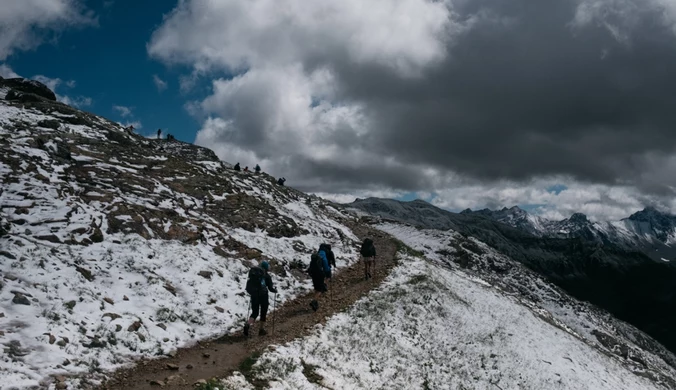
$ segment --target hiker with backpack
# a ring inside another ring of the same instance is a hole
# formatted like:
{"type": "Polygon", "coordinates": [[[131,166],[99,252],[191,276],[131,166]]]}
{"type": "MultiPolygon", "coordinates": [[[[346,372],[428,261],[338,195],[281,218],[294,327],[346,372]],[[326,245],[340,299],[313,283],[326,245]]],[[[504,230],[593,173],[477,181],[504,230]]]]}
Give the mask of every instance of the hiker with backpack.
{"type": "MultiPolygon", "coordinates": [[[[361,247],[360,252],[363,258],[365,267],[365,281],[372,277],[371,272],[371,267],[374,266],[376,254],[376,249],[374,245],[373,240],[367,237],[363,242],[361,247]]],[[[375,268],[374,271],[375,274],[375,268]]]]}
{"type": "Polygon", "coordinates": [[[327,254],[326,244],[321,244],[318,252],[312,255],[310,265],[307,271],[311,276],[315,293],[315,297],[310,303],[311,308],[316,312],[318,310],[319,306],[318,298],[320,298],[322,294],[328,291],[328,289],[324,279],[331,279],[331,268],[327,254]]]}
{"type": "Polygon", "coordinates": [[[267,334],[264,328],[267,312],[269,306],[268,291],[272,292],[276,294],[277,290],[274,286],[271,277],[268,272],[270,267],[268,261],[263,261],[259,266],[251,268],[249,272],[246,287],[246,291],[250,294],[252,312],[245,325],[244,330],[244,335],[248,337],[250,328],[254,323],[260,312],[260,320],[259,335],[263,335],[267,334]]]}
{"type": "Polygon", "coordinates": [[[241,169],[240,164],[241,163],[237,162],[234,167],[235,172],[236,171],[240,171],[241,169]]]}
{"type": "Polygon", "coordinates": [[[261,169],[259,165],[257,164],[256,163],[255,169],[255,173],[258,174],[261,172],[261,169]]]}

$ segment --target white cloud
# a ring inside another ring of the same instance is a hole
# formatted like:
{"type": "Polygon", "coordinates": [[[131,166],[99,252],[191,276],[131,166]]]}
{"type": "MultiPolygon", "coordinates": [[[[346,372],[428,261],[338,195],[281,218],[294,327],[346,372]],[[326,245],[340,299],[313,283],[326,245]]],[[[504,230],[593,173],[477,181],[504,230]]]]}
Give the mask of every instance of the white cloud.
{"type": "Polygon", "coordinates": [[[65,104],[80,108],[91,106],[93,102],[92,98],[88,97],[81,96],[75,97],[64,96],[57,94],[57,100],[65,104]]]}
{"type": "Polygon", "coordinates": [[[647,12],[659,16],[663,25],[672,30],[676,35],[676,3],[672,0],[645,0],[641,1],[629,0],[577,0],[578,4],[571,26],[575,28],[582,28],[592,25],[602,26],[620,43],[627,44],[631,42],[631,35],[647,12]]]}
{"type": "Polygon", "coordinates": [[[73,88],[77,84],[73,79],[65,82],[59,78],[52,78],[42,75],[37,75],[32,78],[44,84],[55,93],[57,100],[65,104],[80,108],[84,107],[91,106],[93,102],[92,98],[83,96],[72,97],[74,96],[61,95],[57,91],[60,86],[64,85],[68,88],[73,88]]]}
{"type": "Polygon", "coordinates": [[[17,78],[21,77],[11,69],[8,65],[4,64],[0,64],[0,77],[7,78],[17,78]]]}
{"type": "Polygon", "coordinates": [[[132,108],[124,106],[117,105],[113,105],[112,109],[118,112],[121,117],[125,118],[132,115],[132,108]]]}
{"type": "Polygon", "coordinates": [[[243,69],[275,65],[286,65],[315,58],[345,56],[348,61],[364,64],[374,64],[394,70],[404,76],[418,75],[423,69],[445,58],[445,42],[454,31],[461,28],[452,22],[452,16],[446,3],[421,0],[372,0],[366,8],[361,0],[344,0],[340,2],[292,0],[227,0],[221,1],[187,0],[181,2],[153,35],[148,48],[150,55],[168,62],[190,63],[196,70],[207,70],[212,68],[243,69]]]}
{"type": "Polygon", "coordinates": [[[96,24],[96,20],[91,13],[87,12],[80,0],[4,0],[0,9],[0,60],[4,60],[16,50],[30,50],[40,45],[48,32],[56,32],[69,28],[96,24]]]}
{"type": "Polygon", "coordinates": [[[136,131],[137,131],[143,128],[143,126],[141,122],[139,121],[127,121],[125,122],[118,122],[121,126],[126,127],[133,126],[136,131]]]}
{"type": "Polygon", "coordinates": [[[155,85],[159,92],[161,92],[167,89],[167,82],[163,81],[158,75],[153,75],[153,81],[155,85]]]}

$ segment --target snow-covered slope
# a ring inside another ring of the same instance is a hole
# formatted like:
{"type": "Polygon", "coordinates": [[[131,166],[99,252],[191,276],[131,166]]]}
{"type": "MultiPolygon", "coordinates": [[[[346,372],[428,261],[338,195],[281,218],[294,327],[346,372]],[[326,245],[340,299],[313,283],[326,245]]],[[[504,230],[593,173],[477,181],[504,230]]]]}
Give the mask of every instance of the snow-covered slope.
{"type": "Polygon", "coordinates": [[[243,291],[248,267],[264,259],[269,261],[283,301],[311,287],[299,268],[307,262],[308,254],[322,242],[332,243],[340,267],[356,260],[356,238],[346,224],[350,217],[315,197],[307,196],[290,188],[277,186],[271,176],[233,172],[209,150],[176,141],[152,140],[126,133],[119,125],[53,101],[29,95],[28,101],[0,101],[0,304],[0,342],[4,351],[0,360],[0,388],[46,386],[51,375],[95,373],[112,369],[141,356],[159,356],[203,338],[219,335],[240,326],[248,306],[243,291]]]}
{"type": "Polygon", "coordinates": [[[266,383],[266,388],[279,389],[571,389],[676,389],[675,357],[638,330],[589,305],[571,299],[559,289],[478,241],[450,231],[424,230],[393,223],[384,223],[379,228],[394,235],[418,251],[424,257],[405,256],[384,285],[359,302],[350,311],[335,316],[311,336],[286,345],[273,348],[259,357],[251,371],[236,374],[222,383],[225,389],[253,389],[252,383],[266,383]]]}

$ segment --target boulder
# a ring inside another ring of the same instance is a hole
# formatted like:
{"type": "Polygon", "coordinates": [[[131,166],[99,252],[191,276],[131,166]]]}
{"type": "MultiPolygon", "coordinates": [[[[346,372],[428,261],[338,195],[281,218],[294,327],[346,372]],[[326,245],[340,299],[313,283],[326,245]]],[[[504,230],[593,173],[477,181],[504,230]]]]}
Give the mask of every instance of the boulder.
{"type": "MultiPolygon", "coordinates": [[[[31,94],[48,100],[55,101],[57,100],[54,92],[49,89],[46,85],[38,81],[21,78],[11,78],[9,79],[0,79],[0,87],[6,87],[11,89],[10,93],[13,91],[26,94],[31,94]]],[[[8,100],[12,99],[6,98],[8,100]]]]}
{"type": "Polygon", "coordinates": [[[24,295],[20,293],[15,293],[14,297],[12,301],[13,304],[26,305],[30,305],[30,300],[24,295]]]}

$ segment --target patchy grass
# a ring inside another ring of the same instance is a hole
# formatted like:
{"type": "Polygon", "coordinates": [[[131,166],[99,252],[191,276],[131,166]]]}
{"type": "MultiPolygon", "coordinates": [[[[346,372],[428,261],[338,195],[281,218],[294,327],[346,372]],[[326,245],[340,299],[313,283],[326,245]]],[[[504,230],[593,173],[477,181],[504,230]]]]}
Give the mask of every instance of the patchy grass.
{"type": "Polygon", "coordinates": [[[419,275],[415,275],[406,283],[413,285],[422,283],[428,280],[428,276],[424,274],[417,274],[419,275]]]}
{"type": "Polygon", "coordinates": [[[239,367],[239,371],[246,379],[255,389],[264,389],[269,385],[268,381],[259,379],[257,374],[259,373],[255,366],[261,354],[259,351],[253,353],[240,363],[239,367]]]}
{"type": "Polygon", "coordinates": [[[415,250],[407,245],[401,241],[397,239],[393,238],[397,246],[397,252],[398,252],[415,257],[424,258],[424,253],[420,251],[415,250]]]}

